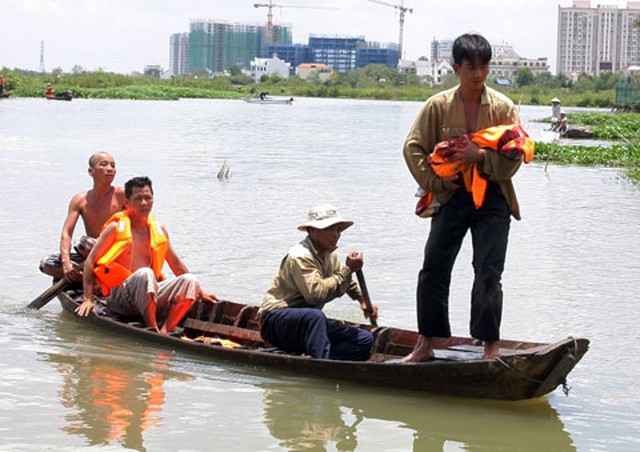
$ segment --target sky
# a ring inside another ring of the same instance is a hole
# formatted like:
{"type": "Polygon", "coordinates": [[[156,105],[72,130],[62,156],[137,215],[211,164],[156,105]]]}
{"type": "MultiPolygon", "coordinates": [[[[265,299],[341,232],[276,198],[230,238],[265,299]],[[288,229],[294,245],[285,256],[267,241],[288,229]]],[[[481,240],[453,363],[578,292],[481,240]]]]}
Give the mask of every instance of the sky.
{"type": "MultiPolygon", "coordinates": [[[[0,0],[0,67],[38,70],[40,66],[41,42],[44,42],[44,66],[47,71],[59,68],[68,73],[76,64],[86,70],[101,70],[124,73],[141,72],[148,64],[158,64],[164,68],[169,67],[169,38],[172,33],[188,32],[191,19],[213,19],[245,23],[266,23],[267,7],[254,7],[255,3],[266,4],[269,0],[0,0]]],[[[572,6],[574,0],[404,0],[404,5],[414,10],[405,14],[404,39],[404,57],[408,60],[430,55],[429,44],[434,39],[453,39],[460,34],[471,32],[483,34],[492,44],[510,43],[520,56],[530,58],[548,57],[551,70],[555,70],[558,7],[572,6]]],[[[273,17],[274,24],[291,25],[294,43],[307,43],[309,34],[349,36],[364,36],[367,41],[398,42],[399,18],[397,9],[380,3],[399,5],[401,0],[274,0],[273,17]]],[[[608,5],[626,6],[625,0],[603,0],[608,5]]],[[[602,2],[593,0],[592,5],[602,2]]]]}

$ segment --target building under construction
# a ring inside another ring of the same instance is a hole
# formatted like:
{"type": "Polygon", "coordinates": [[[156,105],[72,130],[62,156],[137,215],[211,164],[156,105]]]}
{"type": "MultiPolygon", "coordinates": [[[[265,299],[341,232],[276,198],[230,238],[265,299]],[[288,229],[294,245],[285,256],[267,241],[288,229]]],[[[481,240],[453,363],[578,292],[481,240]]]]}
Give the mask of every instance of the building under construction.
{"type": "MultiPolygon", "coordinates": [[[[188,72],[193,73],[204,71],[213,74],[219,74],[231,67],[236,67],[246,69],[250,67],[251,60],[257,56],[266,56],[265,51],[267,40],[267,27],[263,25],[251,24],[245,24],[215,20],[194,20],[190,23],[188,59],[188,72]]],[[[272,29],[271,41],[280,44],[292,44],[291,26],[281,26],[275,25],[272,29]]]]}

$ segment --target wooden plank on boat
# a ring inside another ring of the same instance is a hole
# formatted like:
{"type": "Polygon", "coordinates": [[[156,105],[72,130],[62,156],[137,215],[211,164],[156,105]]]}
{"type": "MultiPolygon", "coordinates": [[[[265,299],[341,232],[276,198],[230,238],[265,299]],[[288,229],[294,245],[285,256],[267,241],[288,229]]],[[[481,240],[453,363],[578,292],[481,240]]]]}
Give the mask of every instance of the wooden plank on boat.
{"type": "Polygon", "coordinates": [[[246,329],[233,326],[208,322],[191,318],[185,319],[183,324],[184,328],[189,328],[199,330],[204,332],[222,335],[239,339],[247,340],[255,342],[264,342],[259,332],[260,331],[246,329]]]}

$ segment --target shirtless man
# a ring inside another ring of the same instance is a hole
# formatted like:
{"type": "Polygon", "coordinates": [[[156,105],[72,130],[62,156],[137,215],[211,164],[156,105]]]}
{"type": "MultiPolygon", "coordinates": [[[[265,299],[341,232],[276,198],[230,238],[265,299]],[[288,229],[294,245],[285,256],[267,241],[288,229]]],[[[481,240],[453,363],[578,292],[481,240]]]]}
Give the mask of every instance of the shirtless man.
{"type": "Polygon", "coordinates": [[[79,193],[73,196],[69,204],[68,213],[63,226],[60,242],[60,253],[51,255],[43,258],[40,264],[40,271],[57,279],[64,278],[68,281],[73,282],[81,281],[81,265],[97,238],[104,223],[115,213],[125,208],[125,197],[123,188],[111,186],[116,174],[116,165],[113,157],[106,152],[99,152],[92,155],[89,159],[88,173],[93,178],[93,188],[85,192],[79,193]],[[85,235],[79,241],[75,248],[77,252],[71,252],[72,237],[78,218],[82,218],[85,228],[85,235]]]}
{"type": "Polygon", "coordinates": [[[174,250],[165,227],[157,221],[151,213],[154,197],[151,179],[144,177],[135,177],[126,182],[125,189],[127,209],[112,216],[101,233],[84,263],[83,280],[83,303],[75,310],[78,315],[85,316],[94,310],[93,294],[96,283],[104,296],[108,296],[107,305],[110,311],[123,316],[142,316],[148,326],[163,334],[171,332],[198,298],[214,304],[217,297],[202,290],[198,281],[174,250]],[[165,260],[176,277],[170,280],[165,279],[162,270],[165,260]]]}

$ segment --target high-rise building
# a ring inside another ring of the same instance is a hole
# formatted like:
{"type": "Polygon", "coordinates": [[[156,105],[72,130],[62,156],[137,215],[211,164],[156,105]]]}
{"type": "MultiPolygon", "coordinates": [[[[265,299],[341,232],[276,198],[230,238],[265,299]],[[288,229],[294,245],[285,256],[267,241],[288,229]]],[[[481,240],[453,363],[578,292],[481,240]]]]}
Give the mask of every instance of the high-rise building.
{"type": "MultiPolygon", "coordinates": [[[[188,64],[188,72],[205,71],[212,73],[220,73],[232,66],[248,70],[254,57],[266,56],[264,46],[267,30],[265,25],[245,24],[214,20],[194,20],[190,22],[188,64]]],[[[289,26],[273,26],[273,39],[275,43],[291,44],[291,31],[289,26]]]]}
{"type": "Polygon", "coordinates": [[[557,47],[557,58],[556,73],[572,76],[582,73],[597,75],[603,72],[611,71],[618,72],[627,66],[640,63],[640,28],[633,25],[640,17],[640,2],[628,2],[626,8],[608,5],[598,5],[592,8],[589,0],[574,0],[572,7],[559,7],[558,12],[557,47]]]}
{"type": "Polygon", "coordinates": [[[182,76],[188,73],[188,63],[189,41],[189,33],[177,33],[170,36],[170,62],[169,67],[172,75],[177,76],[182,76]]]}
{"type": "Polygon", "coordinates": [[[356,51],[356,67],[361,68],[371,64],[381,64],[394,69],[398,66],[399,56],[399,51],[398,44],[394,43],[366,42],[357,46],[356,51]]]}
{"type": "Polygon", "coordinates": [[[305,44],[286,44],[282,45],[274,44],[268,44],[266,47],[266,53],[271,56],[276,55],[283,60],[290,63],[290,73],[294,74],[297,66],[303,63],[313,63],[313,56],[310,47],[305,44]]]}
{"type": "Polygon", "coordinates": [[[434,38],[431,43],[431,59],[433,60],[446,62],[453,65],[452,57],[453,39],[439,40],[434,38]]]}
{"type": "Polygon", "coordinates": [[[333,70],[341,74],[345,74],[351,70],[356,69],[356,63],[357,47],[365,44],[364,36],[353,37],[343,36],[330,36],[310,35],[309,40],[309,47],[311,48],[314,63],[324,63],[333,70]]]}

